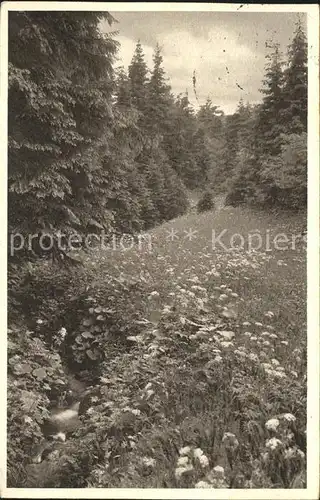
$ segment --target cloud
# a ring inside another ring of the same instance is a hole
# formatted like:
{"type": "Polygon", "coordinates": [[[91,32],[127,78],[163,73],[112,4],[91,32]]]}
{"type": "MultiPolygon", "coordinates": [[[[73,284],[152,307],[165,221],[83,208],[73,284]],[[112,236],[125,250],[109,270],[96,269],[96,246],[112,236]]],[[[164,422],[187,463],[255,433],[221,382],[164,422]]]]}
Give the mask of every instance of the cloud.
{"type": "MultiPolygon", "coordinates": [[[[241,97],[250,102],[256,102],[260,100],[259,88],[263,74],[264,59],[258,56],[257,52],[244,43],[236,34],[225,29],[221,28],[210,30],[206,36],[196,36],[186,30],[177,30],[157,34],[157,41],[162,48],[163,64],[174,94],[183,93],[188,90],[190,100],[196,107],[198,104],[193,91],[192,79],[194,70],[196,75],[196,90],[200,104],[204,103],[208,96],[227,113],[234,111],[241,97]]],[[[127,69],[131,61],[137,41],[122,35],[118,35],[117,39],[120,43],[117,66],[123,65],[127,69]]],[[[142,44],[147,66],[151,71],[153,64],[152,58],[154,47],[146,44],[142,44]]]]}

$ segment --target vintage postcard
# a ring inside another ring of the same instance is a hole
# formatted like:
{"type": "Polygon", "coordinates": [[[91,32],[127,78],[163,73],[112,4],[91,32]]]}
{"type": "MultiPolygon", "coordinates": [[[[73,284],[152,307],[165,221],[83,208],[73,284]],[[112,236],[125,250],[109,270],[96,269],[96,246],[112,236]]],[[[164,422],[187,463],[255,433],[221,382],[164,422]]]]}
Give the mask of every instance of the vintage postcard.
{"type": "Polygon", "coordinates": [[[28,2],[7,2],[1,7],[2,209],[2,279],[3,363],[0,484],[2,498],[315,499],[319,498],[319,10],[316,4],[259,5],[214,3],[28,2]]]}

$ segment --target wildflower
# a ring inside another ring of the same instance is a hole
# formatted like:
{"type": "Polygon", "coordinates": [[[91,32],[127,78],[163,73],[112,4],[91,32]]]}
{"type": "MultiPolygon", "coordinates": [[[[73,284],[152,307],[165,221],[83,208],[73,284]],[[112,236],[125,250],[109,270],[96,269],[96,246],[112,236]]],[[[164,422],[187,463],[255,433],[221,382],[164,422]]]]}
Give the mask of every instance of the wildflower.
{"type": "Polygon", "coordinates": [[[254,353],[250,353],[249,356],[248,356],[251,361],[255,361],[255,362],[259,361],[259,360],[258,356],[254,353]]]}
{"type": "Polygon", "coordinates": [[[245,334],[243,335],[250,337],[251,337],[252,333],[247,331],[243,333],[245,334]]]}
{"type": "Polygon", "coordinates": [[[218,331],[219,334],[225,338],[229,340],[231,340],[235,335],[236,334],[232,331],[218,331]]]}
{"type": "Polygon", "coordinates": [[[292,370],[290,372],[291,376],[292,375],[296,378],[298,378],[298,373],[296,371],[292,370]]]}
{"type": "Polygon", "coordinates": [[[294,422],[296,421],[296,417],[293,414],[289,413],[285,413],[283,416],[283,418],[289,422],[294,422]]]}
{"type": "Polygon", "coordinates": [[[222,443],[225,443],[225,446],[229,448],[237,448],[239,444],[239,443],[236,437],[233,433],[227,432],[225,432],[222,439],[222,443]]]}
{"type": "Polygon", "coordinates": [[[265,331],[261,333],[261,336],[269,336],[270,334],[270,332],[266,331],[265,331]]]}
{"type": "Polygon", "coordinates": [[[200,456],[199,461],[202,468],[205,468],[209,466],[209,461],[206,455],[204,455],[204,454],[200,456]]]}
{"type": "Polygon", "coordinates": [[[272,369],[272,365],[268,363],[262,363],[261,365],[264,369],[268,370],[266,369],[272,369]]]}
{"type": "Polygon", "coordinates": [[[67,332],[66,328],[62,327],[59,331],[59,333],[58,331],[59,335],[63,338],[66,336],[67,332]]]}
{"type": "Polygon", "coordinates": [[[148,467],[154,467],[156,464],[156,460],[154,458],[148,457],[143,457],[142,460],[143,464],[148,467]]]}
{"type": "Polygon", "coordinates": [[[257,337],[255,336],[253,336],[249,339],[252,341],[256,341],[257,339],[257,337]]]}
{"type": "Polygon", "coordinates": [[[40,325],[43,324],[43,320],[41,319],[37,319],[36,323],[40,325]]]}
{"type": "Polygon", "coordinates": [[[286,378],[286,374],[282,371],[273,371],[272,374],[275,378],[286,378]]]}
{"type": "Polygon", "coordinates": [[[288,341],[281,341],[281,345],[282,344],[287,346],[288,345],[288,341]]]}
{"type": "Polygon", "coordinates": [[[138,409],[133,409],[129,410],[132,411],[130,412],[136,416],[140,415],[141,413],[142,412],[138,409]]]}
{"type": "Polygon", "coordinates": [[[237,298],[239,296],[236,292],[232,292],[231,295],[233,297],[237,298]]]}
{"type": "Polygon", "coordinates": [[[223,360],[223,358],[219,355],[218,355],[214,358],[213,362],[217,364],[222,362],[223,360]]]}
{"type": "Polygon", "coordinates": [[[269,341],[264,341],[263,344],[265,346],[270,346],[271,345],[269,341]]]}
{"type": "Polygon", "coordinates": [[[281,365],[280,364],[280,362],[276,359],[275,358],[271,359],[271,361],[272,365],[277,366],[281,365]]]}
{"type": "Polygon", "coordinates": [[[219,298],[219,300],[224,300],[229,297],[225,294],[221,294],[219,298]]]}
{"type": "Polygon", "coordinates": [[[270,333],[269,336],[269,338],[277,339],[278,337],[276,334],[272,333],[270,333]]]}
{"type": "Polygon", "coordinates": [[[242,351],[239,350],[235,350],[234,353],[235,354],[243,358],[244,358],[246,357],[246,353],[242,351]]]}
{"type": "Polygon", "coordinates": [[[193,468],[192,464],[189,464],[185,467],[177,467],[175,470],[175,477],[178,479],[185,473],[193,469],[193,468]]]}
{"type": "Polygon", "coordinates": [[[191,449],[190,446],[186,446],[184,447],[179,450],[179,454],[183,456],[184,455],[188,455],[186,454],[190,453],[191,449]]]}
{"type": "Polygon", "coordinates": [[[265,427],[269,430],[276,431],[280,423],[278,419],[276,418],[272,418],[274,419],[270,419],[266,422],[265,427]]]}
{"type": "Polygon", "coordinates": [[[152,291],[149,296],[150,298],[153,297],[159,297],[160,295],[158,291],[152,291]]]}
{"type": "Polygon", "coordinates": [[[234,345],[232,342],[224,341],[223,340],[220,344],[222,347],[227,348],[234,345]]]}
{"type": "Polygon", "coordinates": [[[266,447],[272,449],[270,450],[274,450],[280,445],[282,445],[282,442],[278,439],[274,437],[266,441],[266,447]]]}
{"type": "Polygon", "coordinates": [[[213,473],[214,471],[215,475],[221,478],[224,478],[225,472],[223,467],[218,465],[213,468],[213,473]]]}
{"type": "Polygon", "coordinates": [[[209,488],[211,487],[210,483],[209,483],[205,481],[199,481],[199,482],[195,484],[195,488],[209,488]]]}
{"type": "Polygon", "coordinates": [[[180,467],[184,467],[188,464],[189,460],[188,456],[182,456],[178,458],[177,465],[180,467]]]}
{"type": "Polygon", "coordinates": [[[241,324],[244,326],[249,326],[252,324],[250,322],[246,321],[241,324]]]}
{"type": "Polygon", "coordinates": [[[270,318],[273,317],[274,317],[274,313],[271,311],[267,311],[267,313],[265,313],[265,316],[270,318]]]}
{"type": "Polygon", "coordinates": [[[203,454],[203,451],[199,448],[195,448],[197,449],[194,449],[193,453],[195,458],[198,458],[199,460],[199,456],[200,458],[203,454]]]}
{"type": "Polygon", "coordinates": [[[255,325],[260,327],[264,325],[260,322],[255,322],[255,325]]]}

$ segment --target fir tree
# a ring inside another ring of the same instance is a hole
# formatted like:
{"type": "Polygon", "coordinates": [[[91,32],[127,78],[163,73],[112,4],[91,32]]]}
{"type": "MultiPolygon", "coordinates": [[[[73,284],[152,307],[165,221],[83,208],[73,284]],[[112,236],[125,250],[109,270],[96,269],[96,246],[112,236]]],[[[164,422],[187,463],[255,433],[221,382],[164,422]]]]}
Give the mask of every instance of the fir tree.
{"type": "Polygon", "coordinates": [[[302,27],[300,19],[296,24],[296,28],[292,42],[288,48],[288,64],[285,73],[284,91],[285,107],[285,116],[288,133],[297,133],[306,132],[307,128],[307,64],[308,60],[306,35],[302,27]]]}

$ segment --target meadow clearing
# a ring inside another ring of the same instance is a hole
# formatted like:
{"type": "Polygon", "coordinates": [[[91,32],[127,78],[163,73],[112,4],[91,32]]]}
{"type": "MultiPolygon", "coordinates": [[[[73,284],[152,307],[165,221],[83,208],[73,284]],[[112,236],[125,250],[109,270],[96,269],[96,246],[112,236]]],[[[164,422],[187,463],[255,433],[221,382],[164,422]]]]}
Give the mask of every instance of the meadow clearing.
{"type": "MultiPolygon", "coordinates": [[[[248,234],[270,235],[271,240],[277,234],[295,235],[300,232],[304,222],[303,216],[268,215],[250,210],[228,207],[216,213],[190,214],[151,231],[151,240],[141,240],[141,244],[131,249],[102,250],[87,258],[87,266],[92,266],[98,276],[110,280],[116,291],[122,283],[139,283],[139,290],[132,289],[130,300],[134,313],[130,319],[135,332],[128,336],[132,346],[129,352],[104,361],[104,372],[100,382],[106,387],[107,401],[92,406],[86,418],[98,428],[104,418],[102,408],[115,408],[108,418],[117,429],[122,429],[123,439],[111,454],[108,446],[106,462],[92,469],[88,482],[110,487],[212,487],[217,488],[304,487],[305,477],[306,379],[306,246],[303,241],[286,250],[266,249],[265,243],[256,251],[246,248],[230,248],[230,237],[237,232],[248,242],[248,234]],[[217,236],[225,230],[221,239],[227,249],[213,240],[213,230],[217,236]],[[114,394],[116,401],[110,402],[110,394],[114,394]]],[[[93,314],[100,313],[99,304],[94,303],[93,314]]]]}
{"type": "MultiPolygon", "coordinates": [[[[41,464],[32,466],[37,486],[119,487],[288,488],[305,488],[306,415],[306,244],[300,237],[293,248],[282,250],[263,246],[258,250],[230,247],[230,237],[237,232],[248,240],[248,234],[268,235],[271,242],[276,234],[299,234],[304,223],[304,215],[267,214],[246,209],[226,207],[217,212],[191,213],[155,228],[138,243],[93,250],[83,255],[86,296],[81,305],[81,317],[72,315],[73,328],[65,311],[61,310],[60,319],[53,328],[67,330],[73,358],[81,364],[85,357],[91,364],[88,368],[92,375],[95,365],[97,377],[91,384],[91,394],[81,418],[83,424],[41,464]],[[67,456],[72,456],[72,473],[59,475],[56,463],[67,456]],[[218,245],[213,238],[225,230],[218,245]],[[51,478],[48,467],[56,470],[51,478]]],[[[36,328],[48,328],[47,304],[35,319],[36,328]]]]}

